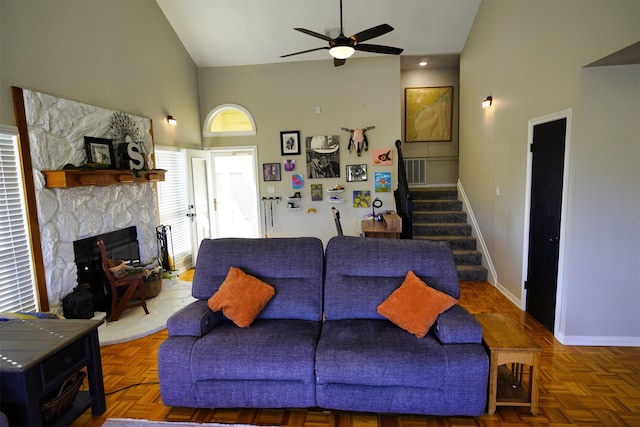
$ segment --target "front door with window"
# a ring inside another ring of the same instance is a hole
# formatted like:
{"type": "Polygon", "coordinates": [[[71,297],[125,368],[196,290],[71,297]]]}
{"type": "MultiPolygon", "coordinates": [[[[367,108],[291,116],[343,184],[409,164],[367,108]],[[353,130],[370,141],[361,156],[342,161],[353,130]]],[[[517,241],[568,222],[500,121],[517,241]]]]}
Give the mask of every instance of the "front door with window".
{"type": "Polygon", "coordinates": [[[259,237],[261,232],[260,228],[256,164],[256,147],[246,147],[248,148],[218,149],[211,151],[214,182],[214,204],[213,208],[214,218],[213,233],[215,237],[248,237],[252,238],[259,237]]]}

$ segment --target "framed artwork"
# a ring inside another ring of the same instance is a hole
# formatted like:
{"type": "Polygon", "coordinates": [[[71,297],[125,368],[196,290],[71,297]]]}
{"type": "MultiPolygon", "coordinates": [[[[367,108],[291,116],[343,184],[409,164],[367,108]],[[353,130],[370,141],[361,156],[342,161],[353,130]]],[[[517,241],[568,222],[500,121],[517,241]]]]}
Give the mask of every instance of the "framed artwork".
{"type": "Polygon", "coordinates": [[[339,150],[340,140],[338,135],[327,135],[323,136],[306,137],[306,151],[307,173],[307,178],[335,178],[340,177],[340,169],[339,150]]]}
{"type": "Polygon", "coordinates": [[[280,163],[263,163],[263,177],[264,181],[281,181],[281,172],[280,163]]]}
{"type": "Polygon", "coordinates": [[[453,86],[446,86],[443,87],[405,88],[405,142],[419,142],[452,141],[452,118],[453,86]]]}
{"type": "Polygon", "coordinates": [[[347,165],[346,168],[347,182],[356,182],[367,181],[367,164],[359,164],[357,165],[347,165]]]}
{"type": "Polygon", "coordinates": [[[110,139],[91,137],[85,136],[84,138],[87,157],[87,162],[96,164],[96,168],[109,169],[115,169],[116,164],[112,140],[110,139]]]}
{"type": "Polygon", "coordinates": [[[375,166],[392,166],[392,150],[388,149],[373,149],[372,152],[372,164],[375,166]]]}
{"type": "Polygon", "coordinates": [[[291,178],[292,178],[292,188],[295,189],[301,189],[304,187],[304,183],[303,176],[299,174],[293,174],[291,178]]]}
{"type": "Polygon", "coordinates": [[[322,188],[323,188],[322,184],[311,184],[310,189],[311,187],[311,200],[314,201],[322,201],[323,199],[322,188]]]}
{"type": "Polygon", "coordinates": [[[296,161],[291,159],[288,159],[284,161],[284,170],[290,172],[295,170],[296,168],[296,161]]]}
{"type": "Polygon", "coordinates": [[[280,131],[281,147],[281,155],[296,155],[300,154],[300,131],[280,131]]]}
{"type": "Polygon", "coordinates": [[[391,192],[391,172],[374,172],[374,184],[375,192],[391,192]]]}
{"type": "Polygon", "coordinates": [[[371,198],[369,190],[363,191],[357,190],[353,192],[353,208],[365,208],[370,207],[371,198]]]}

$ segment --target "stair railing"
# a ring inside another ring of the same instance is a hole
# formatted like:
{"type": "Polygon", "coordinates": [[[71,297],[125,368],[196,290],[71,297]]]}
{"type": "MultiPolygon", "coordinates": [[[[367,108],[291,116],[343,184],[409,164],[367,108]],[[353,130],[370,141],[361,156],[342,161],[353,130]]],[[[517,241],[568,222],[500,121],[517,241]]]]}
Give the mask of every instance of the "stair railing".
{"type": "Polygon", "coordinates": [[[397,148],[398,156],[398,185],[396,190],[394,190],[394,195],[397,213],[402,219],[402,228],[401,239],[412,239],[412,218],[413,204],[408,185],[407,178],[401,146],[401,140],[396,140],[395,144],[397,148]]]}

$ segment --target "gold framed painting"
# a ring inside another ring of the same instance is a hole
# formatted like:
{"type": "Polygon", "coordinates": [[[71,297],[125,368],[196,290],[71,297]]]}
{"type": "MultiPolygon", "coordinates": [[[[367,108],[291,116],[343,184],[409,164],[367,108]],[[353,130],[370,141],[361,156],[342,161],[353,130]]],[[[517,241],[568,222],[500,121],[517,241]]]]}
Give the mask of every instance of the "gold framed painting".
{"type": "Polygon", "coordinates": [[[410,88],[405,88],[405,142],[421,142],[452,141],[452,120],[453,86],[445,86],[443,87],[432,87],[410,88]]]}

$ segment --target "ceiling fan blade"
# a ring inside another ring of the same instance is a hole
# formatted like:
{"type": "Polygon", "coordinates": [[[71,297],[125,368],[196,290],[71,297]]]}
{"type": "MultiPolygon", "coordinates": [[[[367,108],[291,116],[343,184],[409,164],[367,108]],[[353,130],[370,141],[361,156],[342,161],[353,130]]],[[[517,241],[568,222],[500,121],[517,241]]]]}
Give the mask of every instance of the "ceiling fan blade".
{"type": "Polygon", "coordinates": [[[301,28],[294,28],[294,30],[298,31],[317,38],[330,42],[334,40],[330,37],[307,29],[301,28]]]}
{"type": "Polygon", "coordinates": [[[334,66],[337,67],[345,64],[346,63],[346,59],[342,59],[334,58],[334,66]]]}
{"type": "Polygon", "coordinates": [[[404,49],[400,48],[379,45],[367,44],[361,44],[359,43],[354,46],[355,50],[375,53],[388,54],[398,55],[402,53],[404,49]]]}
{"type": "Polygon", "coordinates": [[[328,47],[322,47],[318,48],[310,49],[306,50],[297,52],[284,55],[280,56],[280,58],[288,57],[301,54],[307,53],[320,50],[327,50],[330,48],[328,47]]]}
{"type": "Polygon", "coordinates": [[[349,37],[359,43],[385,34],[394,30],[394,28],[387,24],[382,24],[377,26],[376,26],[360,32],[353,35],[349,37]]]}

